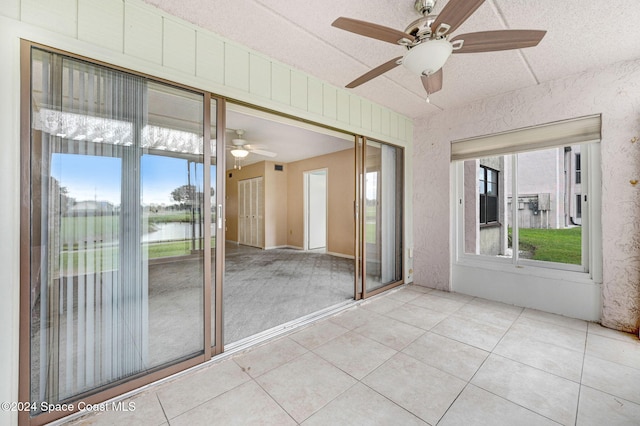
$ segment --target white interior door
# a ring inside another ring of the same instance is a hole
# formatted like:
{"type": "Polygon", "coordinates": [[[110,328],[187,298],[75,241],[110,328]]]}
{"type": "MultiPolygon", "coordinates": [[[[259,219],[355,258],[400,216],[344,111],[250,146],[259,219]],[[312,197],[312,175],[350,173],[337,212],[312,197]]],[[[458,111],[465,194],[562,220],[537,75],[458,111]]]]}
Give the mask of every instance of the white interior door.
{"type": "Polygon", "coordinates": [[[307,227],[307,247],[309,250],[326,248],[327,242],[327,174],[326,170],[319,170],[306,173],[307,183],[306,199],[307,203],[307,227]]]}

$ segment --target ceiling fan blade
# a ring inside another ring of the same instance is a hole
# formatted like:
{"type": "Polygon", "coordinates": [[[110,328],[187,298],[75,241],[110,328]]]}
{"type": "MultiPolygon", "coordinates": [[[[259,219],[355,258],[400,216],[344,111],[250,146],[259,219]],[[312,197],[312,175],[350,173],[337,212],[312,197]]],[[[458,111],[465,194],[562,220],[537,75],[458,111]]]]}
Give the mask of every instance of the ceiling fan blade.
{"type": "Polygon", "coordinates": [[[253,153],[264,156],[269,157],[275,157],[278,155],[274,152],[258,149],[251,149],[250,152],[253,153]]]}
{"type": "Polygon", "coordinates": [[[372,38],[391,43],[396,44],[403,39],[406,39],[413,42],[416,38],[411,35],[398,30],[372,23],[344,17],[338,17],[332,24],[334,27],[361,35],[372,38]]]}
{"type": "Polygon", "coordinates": [[[453,53],[472,53],[516,49],[531,47],[536,46],[546,34],[545,30],[500,30],[496,31],[487,31],[462,34],[455,37],[451,40],[452,44],[459,40],[463,40],[462,48],[453,51],[453,53]]]}
{"type": "Polygon", "coordinates": [[[472,15],[475,11],[485,0],[449,0],[433,23],[431,27],[432,32],[435,34],[440,24],[446,24],[450,26],[450,28],[439,35],[453,32],[472,15]]]}
{"type": "Polygon", "coordinates": [[[436,73],[426,76],[425,75],[421,76],[421,80],[424,88],[428,95],[432,94],[440,90],[441,90],[443,82],[443,72],[441,67],[436,73]]]}
{"type": "Polygon", "coordinates": [[[354,88],[384,73],[398,66],[399,65],[398,61],[403,58],[400,56],[389,61],[373,69],[354,80],[350,83],[345,86],[347,88],[354,88]]]}

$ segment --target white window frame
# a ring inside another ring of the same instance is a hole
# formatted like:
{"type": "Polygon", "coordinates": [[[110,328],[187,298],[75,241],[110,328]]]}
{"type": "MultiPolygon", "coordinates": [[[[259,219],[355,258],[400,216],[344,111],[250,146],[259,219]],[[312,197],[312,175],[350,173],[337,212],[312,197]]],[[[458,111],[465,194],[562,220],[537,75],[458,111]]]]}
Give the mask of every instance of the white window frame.
{"type": "MultiPolygon", "coordinates": [[[[600,141],[586,136],[584,141],[569,139],[568,143],[540,144],[539,149],[561,148],[570,145],[581,145],[582,225],[582,265],[576,265],[518,258],[518,246],[513,247],[513,254],[511,258],[465,253],[465,231],[464,212],[465,208],[464,185],[464,160],[481,158],[500,155],[513,158],[512,179],[513,194],[517,194],[517,153],[538,150],[530,144],[520,149],[516,146],[507,147],[510,152],[496,152],[495,147],[485,153],[479,151],[475,157],[467,154],[457,159],[452,148],[451,178],[452,186],[452,262],[456,264],[526,274],[532,274],[540,276],[588,283],[602,282],[601,197],[600,141]]],[[[512,203],[513,214],[512,235],[517,236],[518,231],[517,216],[517,203],[512,203]]],[[[519,239],[513,238],[516,243],[519,239]]],[[[462,142],[468,143],[469,139],[462,142]]]]}

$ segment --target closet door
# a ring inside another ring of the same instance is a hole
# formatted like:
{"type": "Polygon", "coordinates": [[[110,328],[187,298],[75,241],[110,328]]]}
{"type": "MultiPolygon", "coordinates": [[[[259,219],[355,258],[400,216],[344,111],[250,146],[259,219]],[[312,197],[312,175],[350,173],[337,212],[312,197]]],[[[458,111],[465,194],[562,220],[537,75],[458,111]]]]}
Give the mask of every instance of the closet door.
{"type": "Polygon", "coordinates": [[[264,218],[263,181],[263,177],[254,178],[243,180],[238,182],[238,243],[262,248],[264,239],[264,218]]]}

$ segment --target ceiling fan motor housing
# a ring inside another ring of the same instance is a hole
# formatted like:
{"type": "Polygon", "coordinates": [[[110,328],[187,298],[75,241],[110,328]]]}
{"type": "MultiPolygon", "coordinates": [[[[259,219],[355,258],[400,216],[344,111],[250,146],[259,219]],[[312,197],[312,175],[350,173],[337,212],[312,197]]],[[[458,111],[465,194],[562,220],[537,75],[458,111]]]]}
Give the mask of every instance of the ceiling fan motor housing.
{"type": "Polygon", "coordinates": [[[416,0],[414,4],[414,7],[417,12],[425,16],[431,13],[431,12],[435,6],[436,0],[416,0]]]}
{"type": "Polygon", "coordinates": [[[413,73],[420,76],[425,75],[430,75],[436,72],[441,68],[452,53],[453,47],[451,43],[445,39],[431,40],[423,42],[418,45],[411,48],[405,55],[402,61],[403,66],[404,66],[413,73]]]}

